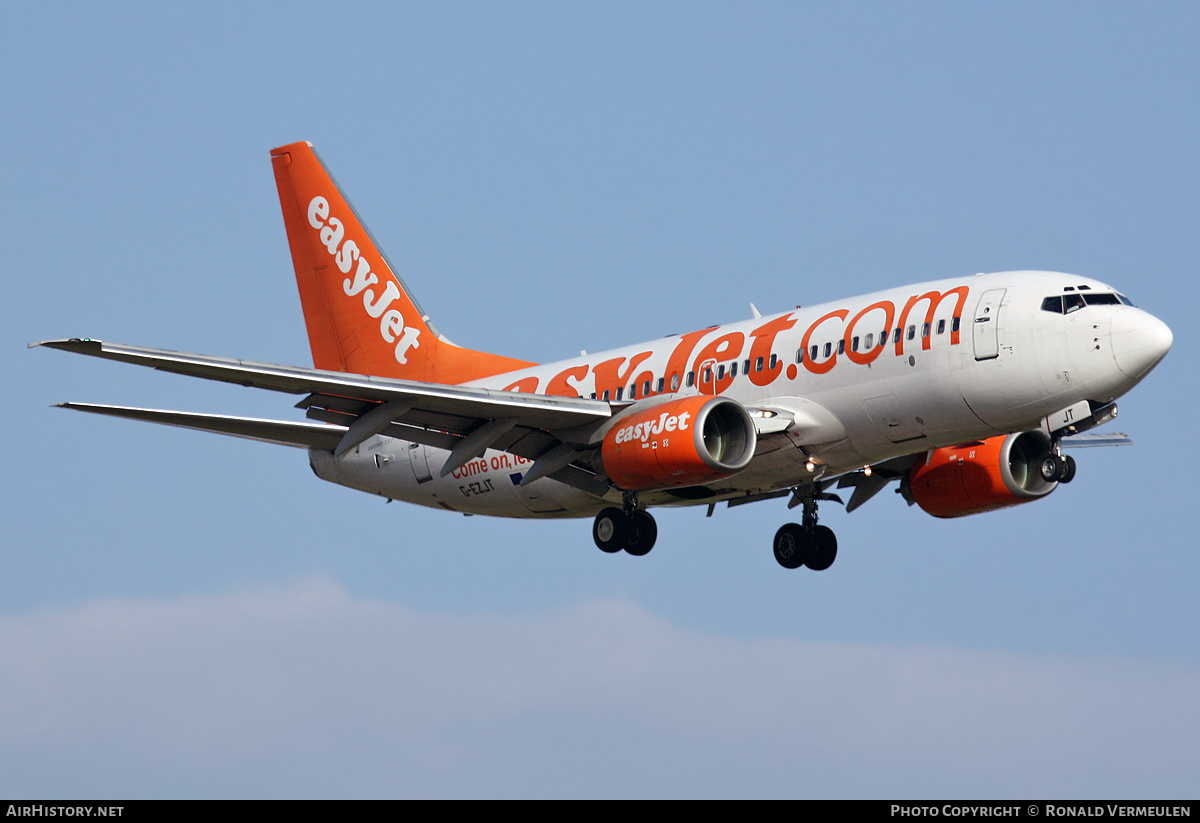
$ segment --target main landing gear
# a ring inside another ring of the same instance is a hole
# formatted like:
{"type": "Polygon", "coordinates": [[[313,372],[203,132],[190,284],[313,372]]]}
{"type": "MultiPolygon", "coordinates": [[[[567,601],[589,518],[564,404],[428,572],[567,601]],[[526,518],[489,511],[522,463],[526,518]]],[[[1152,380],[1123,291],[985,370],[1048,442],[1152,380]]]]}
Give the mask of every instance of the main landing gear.
{"type": "MultiPolygon", "coordinates": [[[[819,491],[802,498],[803,507],[803,525],[791,523],[783,525],[775,535],[773,547],[776,560],[785,568],[793,569],[805,566],[816,571],[828,569],[837,557],[837,539],[832,529],[817,524],[817,498],[819,491]]],[[[654,519],[647,511],[637,508],[637,493],[625,492],[622,508],[608,507],[600,511],[593,522],[593,538],[598,548],[607,553],[617,553],[623,550],[634,556],[643,556],[652,549],[657,537],[657,527],[654,519]]]]}
{"type": "Polygon", "coordinates": [[[655,520],[647,511],[638,509],[636,493],[625,492],[623,508],[609,507],[604,509],[596,516],[593,526],[593,537],[597,546],[606,553],[616,553],[623,549],[629,554],[636,556],[644,556],[653,548],[657,535],[657,528],[655,520]]]}
{"type": "Polygon", "coordinates": [[[803,526],[792,523],[786,524],[777,531],[773,543],[775,558],[784,568],[793,569],[805,566],[818,572],[827,569],[833,564],[837,554],[837,541],[834,532],[828,527],[817,525],[817,501],[811,496],[803,498],[803,526]]]}

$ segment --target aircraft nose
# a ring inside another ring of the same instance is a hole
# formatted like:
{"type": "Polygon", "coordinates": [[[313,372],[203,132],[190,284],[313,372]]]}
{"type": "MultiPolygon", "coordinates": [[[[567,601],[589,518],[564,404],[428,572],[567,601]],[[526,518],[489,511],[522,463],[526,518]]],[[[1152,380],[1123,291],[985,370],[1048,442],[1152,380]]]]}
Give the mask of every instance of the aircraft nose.
{"type": "Polygon", "coordinates": [[[1148,313],[1132,307],[1126,307],[1114,313],[1111,327],[1113,356],[1119,369],[1130,378],[1140,379],[1164,358],[1173,343],[1172,333],[1167,325],[1148,313]]]}

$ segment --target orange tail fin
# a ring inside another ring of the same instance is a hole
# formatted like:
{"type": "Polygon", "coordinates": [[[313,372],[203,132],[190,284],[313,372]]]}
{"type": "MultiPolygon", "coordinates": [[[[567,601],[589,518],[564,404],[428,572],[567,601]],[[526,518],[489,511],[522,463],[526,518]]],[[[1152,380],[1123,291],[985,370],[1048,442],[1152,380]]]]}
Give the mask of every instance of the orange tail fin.
{"type": "Polygon", "coordinates": [[[315,367],[329,370],[451,384],[455,384],[535,365],[527,362],[457,347],[437,334],[352,207],[309,143],[299,142],[272,150],[271,156],[315,367]]]}

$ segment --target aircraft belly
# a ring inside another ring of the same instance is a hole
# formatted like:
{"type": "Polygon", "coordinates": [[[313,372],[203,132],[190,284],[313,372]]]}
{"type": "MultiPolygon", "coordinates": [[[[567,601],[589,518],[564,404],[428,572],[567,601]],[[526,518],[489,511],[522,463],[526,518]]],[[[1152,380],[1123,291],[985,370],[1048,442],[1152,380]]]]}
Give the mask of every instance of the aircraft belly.
{"type": "Polygon", "coordinates": [[[609,503],[551,479],[543,479],[522,487],[518,485],[524,469],[532,465],[530,461],[507,453],[490,450],[443,477],[440,472],[450,452],[383,436],[375,436],[338,459],[326,451],[310,450],[310,462],[318,476],[326,480],[390,499],[470,514],[510,517],[576,517],[592,515],[609,503]]]}

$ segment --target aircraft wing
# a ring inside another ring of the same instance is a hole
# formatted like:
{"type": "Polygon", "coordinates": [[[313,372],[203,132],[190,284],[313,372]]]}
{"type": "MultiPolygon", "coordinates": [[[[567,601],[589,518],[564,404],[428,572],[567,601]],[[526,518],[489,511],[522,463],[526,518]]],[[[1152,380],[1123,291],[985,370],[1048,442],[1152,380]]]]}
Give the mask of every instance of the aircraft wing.
{"type": "Polygon", "coordinates": [[[31,344],[135,364],[184,375],[305,396],[296,406],[305,409],[308,418],[335,426],[304,424],[75,403],[63,404],[67,408],[183,426],[290,445],[330,449],[341,455],[378,433],[452,451],[442,473],[448,473],[493,447],[534,461],[527,478],[549,476],[601,495],[608,486],[582,467],[569,465],[587,451],[586,433],[611,418],[614,406],[602,401],[430,383],[269,364],[110,343],[88,339],[66,339],[31,344]],[[576,450],[554,433],[566,431],[584,435],[576,450]]]}

